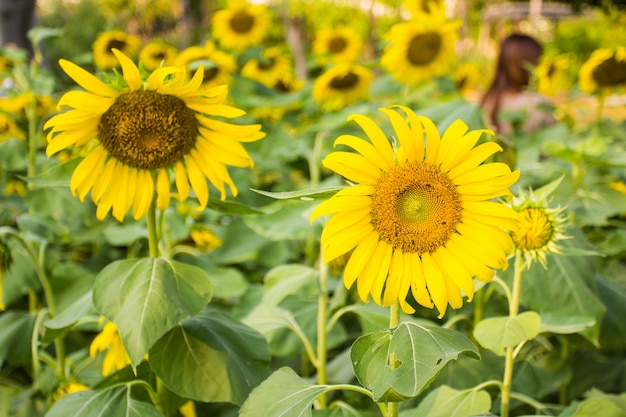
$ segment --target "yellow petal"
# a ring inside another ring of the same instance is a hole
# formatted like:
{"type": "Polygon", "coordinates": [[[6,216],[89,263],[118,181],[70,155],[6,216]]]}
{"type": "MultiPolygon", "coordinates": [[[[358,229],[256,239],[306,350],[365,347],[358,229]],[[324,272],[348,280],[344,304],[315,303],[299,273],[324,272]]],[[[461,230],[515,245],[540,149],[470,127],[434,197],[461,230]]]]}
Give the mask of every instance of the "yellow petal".
{"type": "Polygon", "coordinates": [[[189,180],[187,174],[186,169],[184,165],[181,161],[177,161],[175,167],[175,181],[178,193],[178,197],[181,202],[187,199],[189,192],[189,180]]]}
{"type": "Polygon", "coordinates": [[[377,245],[378,241],[378,236],[373,233],[370,235],[366,236],[360,244],[356,247],[349,260],[344,271],[344,283],[346,288],[350,289],[370,260],[377,245]]]}
{"type": "Polygon", "coordinates": [[[415,253],[409,253],[404,255],[407,262],[407,269],[405,269],[405,273],[409,275],[410,284],[412,295],[419,304],[432,309],[434,305],[427,289],[425,276],[424,275],[424,268],[419,255],[415,253]]]}
{"type": "Polygon", "coordinates": [[[431,298],[439,312],[438,318],[442,318],[446,311],[448,303],[448,296],[446,288],[445,280],[441,273],[438,266],[429,253],[425,253],[421,255],[421,261],[423,266],[426,285],[431,298]]]}
{"type": "Polygon", "coordinates": [[[99,176],[107,157],[107,153],[101,146],[97,147],[81,161],[74,171],[70,183],[70,188],[72,192],[77,194],[81,202],[84,202],[86,195],[93,186],[95,181],[99,176]]]}
{"type": "Polygon", "coordinates": [[[140,89],[142,85],[142,81],[140,73],[137,67],[134,62],[119,50],[115,48],[110,49],[115,55],[119,61],[123,72],[123,77],[127,83],[131,91],[135,91],[140,89]]]}
{"type": "Polygon", "coordinates": [[[322,162],[323,166],[348,179],[353,182],[365,184],[375,184],[380,176],[381,170],[364,157],[358,154],[349,152],[340,152],[333,152],[326,156],[322,162]]]}
{"type": "Polygon", "coordinates": [[[168,209],[170,205],[170,181],[167,169],[163,168],[158,171],[156,188],[157,192],[157,198],[156,207],[160,210],[164,211],[168,209]]]}
{"type": "Polygon", "coordinates": [[[395,163],[393,150],[387,137],[379,126],[371,119],[365,116],[357,114],[354,114],[348,117],[347,121],[353,120],[358,123],[367,135],[382,158],[386,161],[387,165],[391,166],[395,163]]]}
{"type": "Polygon", "coordinates": [[[208,202],[209,196],[209,192],[205,177],[195,161],[192,157],[187,157],[188,177],[192,188],[197,197],[200,204],[199,210],[204,210],[208,202]]]}
{"type": "Polygon", "coordinates": [[[64,59],[60,59],[59,63],[65,73],[69,76],[80,86],[86,90],[95,94],[105,97],[116,97],[120,94],[116,90],[104,83],[99,79],[87,71],[75,64],[64,59]]]}
{"type": "Polygon", "coordinates": [[[154,183],[152,173],[147,170],[139,169],[137,176],[137,191],[134,196],[133,207],[133,218],[136,220],[143,218],[147,213],[151,205],[154,198],[154,183]]]}

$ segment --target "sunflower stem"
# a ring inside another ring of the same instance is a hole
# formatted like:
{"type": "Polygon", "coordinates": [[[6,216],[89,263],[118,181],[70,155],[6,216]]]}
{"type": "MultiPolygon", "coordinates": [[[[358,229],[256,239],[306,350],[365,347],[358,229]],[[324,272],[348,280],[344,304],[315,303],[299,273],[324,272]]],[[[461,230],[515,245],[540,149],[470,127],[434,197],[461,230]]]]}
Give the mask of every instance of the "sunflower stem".
{"type": "Polygon", "coordinates": [[[153,199],[147,214],[148,241],[149,247],[149,251],[150,257],[154,258],[158,258],[159,256],[158,238],[156,218],[156,202],[154,198],[153,199]]]}
{"type": "MultiPolygon", "coordinates": [[[[390,329],[396,328],[400,323],[400,305],[398,299],[390,308],[390,316],[389,325],[390,329]]],[[[398,417],[398,402],[388,402],[387,407],[387,417],[398,417]]],[[[395,370],[396,364],[395,352],[391,352],[391,356],[388,360],[391,368],[395,370]]]]}
{"type": "MultiPolygon", "coordinates": [[[[320,385],[326,385],[327,348],[327,333],[328,315],[327,311],[328,303],[328,269],[323,258],[323,252],[320,250],[319,269],[319,283],[320,287],[319,291],[318,300],[317,331],[317,383],[320,385]]],[[[318,398],[320,408],[327,408],[326,394],[321,394],[318,398]]]]}
{"type": "MultiPolygon", "coordinates": [[[[501,390],[502,397],[501,404],[501,417],[508,417],[509,413],[509,406],[511,395],[511,384],[513,376],[513,369],[515,356],[514,353],[515,347],[510,347],[506,349],[505,358],[505,365],[502,385],[501,390]]],[[[519,309],[520,292],[523,267],[523,258],[521,254],[517,254],[515,260],[514,278],[512,292],[509,307],[509,316],[513,317],[517,316],[519,309]]]]}

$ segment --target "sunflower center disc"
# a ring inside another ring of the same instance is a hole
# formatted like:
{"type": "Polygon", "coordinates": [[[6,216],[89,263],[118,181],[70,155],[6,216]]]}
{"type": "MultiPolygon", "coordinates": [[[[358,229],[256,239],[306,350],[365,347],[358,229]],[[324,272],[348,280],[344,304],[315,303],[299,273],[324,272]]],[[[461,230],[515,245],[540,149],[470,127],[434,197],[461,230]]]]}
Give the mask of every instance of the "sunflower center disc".
{"type": "Polygon", "coordinates": [[[532,250],[538,250],[545,246],[551,239],[553,232],[552,224],[546,213],[542,210],[537,208],[528,208],[520,213],[520,226],[518,232],[512,232],[512,238],[516,246],[521,249],[532,250]]]}
{"type": "Polygon", "coordinates": [[[234,32],[241,33],[248,33],[254,25],[254,17],[248,13],[244,11],[239,11],[232,16],[230,23],[231,28],[234,32]]]}
{"type": "Polygon", "coordinates": [[[413,37],[409,44],[407,58],[412,65],[419,66],[427,65],[433,61],[441,49],[442,45],[442,40],[439,34],[434,32],[430,32],[428,33],[420,34],[413,37]]]}
{"type": "Polygon", "coordinates": [[[599,86],[616,86],[626,83],[626,61],[618,61],[613,54],[613,56],[596,66],[592,72],[592,77],[599,86]]]}
{"type": "Polygon", "coordinates": [[[115,39],[113,39],[107,43],[107,47],[106,51],[112,55],[112,49],[114,48],[123,51],[127,44],[123,41],[115,39]]]}
{"type": "Polygon", "coordinates": [[[358,76],[352,72],[348,72],[347,74],[341,76],[337,76],[332,79],[329,84],[331,88],[338,90],[347,90],[355,86],[358,82],[358,76]]]}
{"type": "Polygon", "coordinates": [[[396,167],[382,176],[376,186],[372,201],[372,224],[382,240],[390,244],[394,249],[420,254],[434,251],[445,245],[461,220],[462,207],[459,195],[454,184],[449,177],[434,166],[421,162],[416,162],[396,167]]]}
{"type": "Polygon", "coordinates": [[[198,133],[198,122],[193,111],[187,107],[184,101],[172,95],[165,95],[152,91],[139,90],[120,95],[113,104],[102,116],[98,125],[99,140],[110,155],[129,166],[144,169],[155,169],[168,166],[179,160],[190,151],[195,144],[198,133]]]}
{"type": "Polygon", "coordinates": [[[345,38],[337,36],[338,37],[333,37],[330,41],[328,45],[329,51],[333,54],[337,54],[342,52],[346,49],[347,45],[347,42],[345,38]]]}

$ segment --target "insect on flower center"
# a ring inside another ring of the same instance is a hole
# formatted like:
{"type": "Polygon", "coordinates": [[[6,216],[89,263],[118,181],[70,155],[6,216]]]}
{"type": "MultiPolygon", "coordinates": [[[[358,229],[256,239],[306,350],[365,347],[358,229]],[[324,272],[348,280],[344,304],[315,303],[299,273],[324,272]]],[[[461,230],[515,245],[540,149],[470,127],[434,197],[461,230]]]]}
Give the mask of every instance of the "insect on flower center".
{"type": "Polygon", "coordinates": [[[376,186],[376,190],[372,198],[372,224],[382,240],[390,244],[394,249],[420,254],[434,251],[445,245],[461,220],[462,207],[459,194],[452,180],[437,167],[423,162],[415,162],[404,165],[399,165],[382,176],[376,186]]]}
{"type": "Polygon", "coordinates": [[[239,11],[234,14],[230,20],[230,26],[233,31],[242,34],[247,33],[251,30],[254,25],[254,16],[253,16],[245,11],[239,11]]]}
{"type": "Polygon", "coordinates": [[[435,32],[429,32],[414,36],[409,44],[407,56],[408,61],[413,65],[418,66],[426,65],[432,62],[440,51],[442,46],[442,40],[440,35],[435,32]]]}
{"type": "Polygon", "coordinates": [[[332,89],[339,90],[348,90],[354,87],[358,82],[358,76],[352,72],[349,72],[343,75],[333,77],[329,84],[332,89]]]}
{"type": "Polygon", "coordinates": [[[342,52],[346,49],[347,45],[347,42],[345,38],[340,36],[336,36],[329,40],[328,48],[331,54],[337,54],[342,52]]]}
{"type": "Polygon", "coordinates": [[[138,168],[147,169],[154,169],[168,166],[179,160],[193,148],[198,134],[198,122],[195,116],[195,112],[187,107],[184,101],[175,96],[160,94],[154,91],[147,91],[139,90],[120,95],[109,109],[102,115],[98,127],[99,139],[102,145],[110,155],[127,165],[138,168]]]}
{"type": "Polygon", "coordinates": [[[532,250],[537,250],[542,248],[551,240],[553,233],[553,225],[547,214],[541,208],[528,208],[520,212],[520,223],[519,230],[511,233],[512,238],[516,246],[521,249],[532,250]]]}
{"type": "Polygon", "coordinates": [[[626,61],[617,60],[615,54],[596,66],[592,72],[592,78],[599,86],[614,86],[626,83],[626,61]]]}

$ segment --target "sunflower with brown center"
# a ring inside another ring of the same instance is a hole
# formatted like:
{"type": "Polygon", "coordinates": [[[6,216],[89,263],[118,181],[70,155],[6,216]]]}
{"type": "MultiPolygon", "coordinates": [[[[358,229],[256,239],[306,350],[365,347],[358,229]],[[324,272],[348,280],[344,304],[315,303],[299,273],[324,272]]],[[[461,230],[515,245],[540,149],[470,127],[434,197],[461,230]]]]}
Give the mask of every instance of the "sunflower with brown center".
{"type": "Polygon", "coordinates": [[[371,70],[363,66],[348,64],[337,64],[326,71],[315,80],[313,85],[312,94],[314,101],[325,110],[337,110],[357,101],[368,97],[373,78],[373,74],[371,70]]]}
{"type": "Polygon", "coordinates": [[[385,37],[386,44],[381,59],[381,64],[398,82],[411,85],[415,85],[429,80],[435,77],[446,75],[450,72],[457,60],[455,49],[455,43],[458,37],[459,20],[447,21],[435,13],[434,15],[420,16],[411,20],[393,25],[385,37]]]}
{"type": "Polygon", "coordinates": [[[119,68],[119,61],[113,52],[115,48],[130,58],[134,58],[140,50],[141,45],[141,41],[139,37],[119,30],[114,30],[100,33],[92,45],[94,65],[103,70],[109,70],[115,68],[119,68]]]}
{"type": "Polygon", "coordinates": [[[48,156],[74,146],[88,153],[74,171],[70,184],[71,191],[83,201],[90,191],[93,202],[97,205],[97,218],[102,220],[110,210],[117,221],[122,221],[131,208],[134,219],[143,218],[154,203],[159,210],[166,210],[170,203],[170,183],[173,176],[180,201],[186,200],[191,188],[200,202],[200,211],[208,204],[209,189],[206,179],[221,193],[221,198],[226,199],[226,183],[235,196],[238,191],[225,166],[250,167],[254,163],[240,143],[259,140],[265,136],[258,125],[237,125],[225,122],[223,118],[235,118],[245,114],[242,110],[223,104],[227,95],[227,85],[206,89],[201,88],[204,70],[201,66],[189,82],[182,68],[164,67],[155,70],[143,81],[140,71],[132,61],[118,50],[112,50],[121,63],[123,78],[111,86],[69,61],[61,60],[60,64],[64,71],[86,91],[70,91],[61,97],[57,108],[67,110],[54,116],[46,122],[44,128],[49,130],[47,152],[48,156]]]}
{"type": "Polygon", "coordinates": [[[251,59],[245,63],[241,70],[241,75],[245,77],[256,81],[270,88],[272,88],[278,84],[281,79],[292,73],[294,69],[291,56],[281,47],[270,47],[262,50],[259,57],[251,59]]]}
{"type": "Polygon", "coordinates": [[[227,8],[217,11],[214,15],[212,21],[212,37],[217,40],[222,47],[238,51],[242,51],[249,47],[253,46],[260,45],[266,36],[272,22],[272,16],[270,10],[264,4],[251,4],[243,0],[230,0],[227,8]]]}
{"type": "Polygon", "coordinates": [[[350,62],[354,62],[359,58],[363,48],[363,42],[359,34],[350,26],[339,26],[320,30],[316,35],[312,46],[313,52],[317,57],[318,62],[323,63],[334,62],[339,63],[350,62]]]}
{"type": "Polygon", "coordinates": [[[582,91],[591,94],[609,95],[615,92],[623,91],[626,86],[626,47],[618,47],[614,49],[607,48],[594,51],[590,58],[581,66],[579,73],[579,86],[582,91]]]}
{"type": "Polygon", "coordinates": [[[237,70],[237,63],[235,59],[232,55],[216,49],[212,42],[208,42],[201,46],[191,46],[186,48],[178,54],[173,63],[174,66],[186,68],[191,79],[200,65],[204,65],[204,73],[202,83],[204,88],[230,84],[232,79],[232,74],[237,70]]]}
{"type": "Polygon", "coordinates": [[[139,53],[139,60],[145,69],[149,71],[153,71],[161,66],[167,66],[172,65],[173,62],[178,53],[177,49],[173,44],[161,39],[153,39],[144,46],[139,53]]]}
{"type": "Polygon", "coordinates": [[[343,135],[337,138],[334,145],[346,145],[355,151],[334,151],[323,160],[323,165],[355,184],[340,191],[317,207],[312,214],[311,221],[327,214],[331,215],[322,232],[321,241],[325,261],[329,262],[353,250],[344,272],[344,283],[348,289],[356,282],[357,292],[365,303],[370,295],[375,303],[388,307],[398,301],[404,312],[413,313],[414,309],[405,299],[410,292],[418,303],[429,308],[436,307],[442,318],[448,305],[458,309],[463,305],[462,293],[472,300],[474,292],[473,277],[486,282],[494,276],[494,268],[507,268],[507,252],[513,247],[510,235],[504,228],[515,230],[517,226],[517,214],[510,208],[491,199],[510,195],[509,187],[519,179],[519,171],[512,172],[504,163],[481,163],[502,148],[493,141],[476,145],[484,130],[469,131],[465,123],[457,119],[441,136],[431,120],[399,105],[406,115],[406,120],[398,111],[387,108],[380,109],[390,118],[397,144],[395,149],[381,128],[371,119],[362,115],[352,115],[349,119],[357,122],[370,140],[351,135],[343,135]]]}

